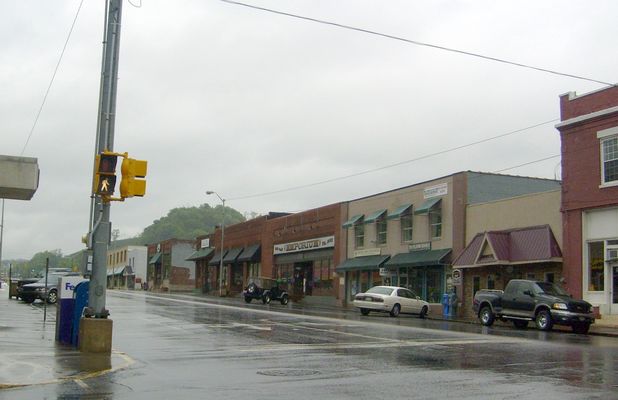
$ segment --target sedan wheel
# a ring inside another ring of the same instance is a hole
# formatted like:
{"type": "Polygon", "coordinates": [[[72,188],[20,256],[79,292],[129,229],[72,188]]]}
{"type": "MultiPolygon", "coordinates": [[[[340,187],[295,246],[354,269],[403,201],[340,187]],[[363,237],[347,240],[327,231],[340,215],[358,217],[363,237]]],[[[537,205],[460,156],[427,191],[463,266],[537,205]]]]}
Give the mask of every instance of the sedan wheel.
{"type": "Polygon", "coordinates": [[[56,290],[51,290],[48,295],[47,298],[48,305],[49,304],[55,304],[57,301],[57,294],[56,290]]]}
{"type": "Polygon", "coordinates": [[[419,315],[419,318],[423,319],[426,318],[428,311],[428,310],[427,306],[423,306],[423,307],[419,315]]]}
{"type": "Polygon", "coordinates": [[[392,317],[396,317],[400,314],[401,308],[399,304],[395,304],[390,312],[390,316],[392,317]]]}
{"type": "Polygon", "coordinates": [[[370,311],[370,310],[365,308],[361,308],[360,311],[361,314],[365,316],[369,315],[370,311]]]}

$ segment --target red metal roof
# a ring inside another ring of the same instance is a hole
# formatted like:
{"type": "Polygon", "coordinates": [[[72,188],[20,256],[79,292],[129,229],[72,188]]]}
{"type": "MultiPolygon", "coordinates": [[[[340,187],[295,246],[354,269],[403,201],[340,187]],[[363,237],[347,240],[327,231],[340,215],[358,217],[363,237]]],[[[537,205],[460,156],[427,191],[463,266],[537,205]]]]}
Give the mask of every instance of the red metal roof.
{"type": "Polygon", "coordinates": [[[513,263],[550,261],[560,261],[562,254],[558,244],[549,225],[538,226],[497,231],[487,231],[476,235],[452,264],[456,267],[472,267],[492,264],[507,265],[513,263]],[[494,257],[482,257],[483,246],[490,246],[484,253],[491,253],[494,257]]]}

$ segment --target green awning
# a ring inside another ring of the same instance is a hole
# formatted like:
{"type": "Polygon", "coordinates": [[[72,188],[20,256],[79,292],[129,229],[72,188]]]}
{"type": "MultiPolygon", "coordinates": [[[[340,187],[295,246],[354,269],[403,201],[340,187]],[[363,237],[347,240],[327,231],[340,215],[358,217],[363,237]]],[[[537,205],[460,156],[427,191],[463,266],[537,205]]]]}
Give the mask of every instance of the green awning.
{"type": "Polygon", "coordinates": [[[161,262],[161,258],[162,254],[159,252],[158,252],[150,259],[149,264],[156,264],[161,262]]]}
{"type": "Polygon", "coordinates": [[[374,223],[385,214],[387,210],[385,209],[381,209],[374,212],[368,216],[367,217],[364,222],[367,224],[372,223],[374,223]]]}
{"type": "Polygon", "coordinates": [[[343,228],[349,228],[360,222],[360,220],[365,216],[362,214],[358,215],[356,215],[351,218],[342,225],[343,228]]]}
{"type": "Polygon", "coordinates": [[[376,270],[383,266],[384,263],[389,259],[390,255],[378,255],[372,256],[357,257],[345,260],[342,264],[336,267],[336,272],[342,272],[356,270],[376,270]]]}
{"type": "Polygon", "coordinates": [[[184,260],[191,261],[196,261],[204,259],[211,255],[214,252],[214,248],[210,248],[206,247],[208,248],[203,248],[198,250],[193,253],[187,258],[184,260]]]}
{"type": "Polygon", "coordinates": [[[429,250],[413,251],[406,253],[400,253],[393,256],[385,265],[388,268],[404,267],[427,266],[445,265],[449,263],[446,260],[448,255],[451,253],[451,249],[441,249],[439,250],[429,250]]]}
{"type": "Polygon", "coordinates": [[[246,262],[259,261],[260,259],[260,255],[261,245],[259,244],[249,246],[245,247],[241,254],[237,259],[238,262],[246,262]]]}
{"type": "Polygon", "coordinates": [[[238,257],[241,253],[243,251],[243,247],[238,247],[240,248],[233,248],[229,250],[228,251],[225,255],[223,259],[224,264],[228,264],[235,263],[238,257]]]}
{"type": "MultiPolygon", "coordinates": [[[[211,266],[216,266],[220,265],[221,255],[221,254],[218,250],[214,255],[212,259],[210,261],[208,265],[211,266]]],[[[225,251],[223,255],[225,256],[226,252],[225,251]]]]}
{"type": "Polygon", "coordinates": [[[405,213],[412,207],[412,203],[407,203],[409,204],[404,204],[400,206],[391,213],[388,214],[387,219],[392,220],[390,219],[395,219],[399,218],[405,213]]]}
{"type": "Polygon", "coordinates": [[[418,208],[414,211],[415,216],[416,215],[422,214],[426,214],[431,210],[439,205],[442,199],[439,197],[435,198],[432,198],[427,200],[418,208]]]}

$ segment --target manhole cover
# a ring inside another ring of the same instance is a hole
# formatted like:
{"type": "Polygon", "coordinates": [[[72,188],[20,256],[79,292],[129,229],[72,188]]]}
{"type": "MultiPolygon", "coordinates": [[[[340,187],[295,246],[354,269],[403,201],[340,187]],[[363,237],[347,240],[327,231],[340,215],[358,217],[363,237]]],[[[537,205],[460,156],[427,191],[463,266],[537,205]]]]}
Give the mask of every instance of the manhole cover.
{"type": "Polygon", "coordinates": [[[257,374],[269,376],[293,376],[291,377],[303,376],[316,375],[320,372],[316,370],[296,369],[285,369],[283,370],[272,370],[258,371],[257,374]]]}

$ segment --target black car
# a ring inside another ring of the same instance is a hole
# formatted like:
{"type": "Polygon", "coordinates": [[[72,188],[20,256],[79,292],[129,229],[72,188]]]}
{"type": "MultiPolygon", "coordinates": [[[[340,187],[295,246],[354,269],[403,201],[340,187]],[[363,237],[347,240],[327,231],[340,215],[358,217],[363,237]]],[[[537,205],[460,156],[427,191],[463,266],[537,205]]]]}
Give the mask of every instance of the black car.
{"type": "Polygon", "coordinates": [[[289,301],[289,296],[286,290],[280,288],[276,280],[274,284],[269,289],[262,288],[253,282],[248,285],[245,289],[242,294],[244,299],[246,303],[250,303],[253,300],[261,300],[263,304],[269,304],[271,300],[275,300],[280,301],[281,305],[286,305],[289,301]]]}
{"type": "Polygon", "coordinates": [[[10,281],[9,294],[9,298],[14,297],[19,300],[19,295],[21,288],[23,285],[37,282],[40,278],[21,278],[17,279],[13,278],[10,281]]]}
{"type": "Polygon", "coordinates": [[[47,287],[45,284],[46,280],[45,277],[41,278],[35,283],[27,284],[18,289],[18,295],[25,303],[31,303],[38,299],[46,301],[50,304],[56,304],[58,297],[58,284],[61,276],[77,276],[77,273],[68,273],[57,273],[49,274],[47,278],[47,287]]]}

